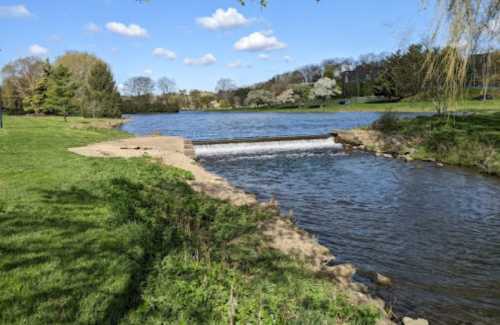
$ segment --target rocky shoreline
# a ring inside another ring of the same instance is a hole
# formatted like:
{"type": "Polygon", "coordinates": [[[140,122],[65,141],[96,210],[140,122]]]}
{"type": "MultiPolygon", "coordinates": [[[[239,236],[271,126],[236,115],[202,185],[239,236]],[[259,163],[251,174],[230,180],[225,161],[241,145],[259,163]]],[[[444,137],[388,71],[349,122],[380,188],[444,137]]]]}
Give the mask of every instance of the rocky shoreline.
{"type": "MultiPolygon", "coordinates": [[[[191,143],[179,137],[150,136],[148,137],[137,137],[95,144],[84,147],[69,149],[73,152],[82,155],[96,157],[122,157],[126,158],[148,156],[164,164],[187,170],[193,174],[194,179],[188,181],[193,189],[206,194],[211,197],[229,201],[238,206],[249,205],[259,209],[271,210],[277,216],[259,225],[265,244],[271,248],[304,261],[308,268],[319,275],[331,278],[346,295],[353,304],[371,305],[379,310],[382,316],[378,324],[395,324],[399,321],[406,325],[423,325],[429,323],[423,319],[415,320],[408,318],[401,320],[395,320],[393,315],[387,311],[384,301],[370,294],[371,290],[366,285],[353,281],[353,276],[357,274],[371,280],[374,286],[388,286],[392,284],[389,278],[375,272],[366,272],[358,269],[350,263],[337,263],[335,257],[328,248],[322,245],[310,234],[296,226],[291,218],[280,215],[278,203],[274,201],[259,203],[253,195],[235,188],[224,179],[207,171],[193,159],[191,143]]],[[[350,146],[354,147],[359,146],[355,136],[349,138],[345,135],[340,135],[345,143],[351,140],[350,146]]]]}

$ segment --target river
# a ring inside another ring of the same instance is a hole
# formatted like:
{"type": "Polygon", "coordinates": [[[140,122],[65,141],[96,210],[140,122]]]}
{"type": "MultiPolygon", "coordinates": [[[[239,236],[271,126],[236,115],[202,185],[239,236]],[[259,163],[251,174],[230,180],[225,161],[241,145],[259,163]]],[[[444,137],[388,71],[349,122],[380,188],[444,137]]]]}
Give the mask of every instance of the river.
{"type": "MultiPolygon", "coordinates": [[[[277,198],[284,213],[292,210],[298,225],[317,236],[320,242],[330,248],[338,260],[352,263],[365,270],[377,271],[392,278],[394,283],[390,288],[378,288],[377,293],[391,305],[397,316],[407,315],[427,318],[434,324],[500,324],[500,180],[460,168],[440,168],[432,164],[421,162],[406,163],[359,152],[348,154],[343,152],[323,150],[315,152],[290,152],[260,155],[209,157],[201,161],[205,168],[228,179],[234,185],[256,194],[260,200],[269,200],[273,195],[277,198]]],[[[137,115],[123,129],[141,135],[157,132],[167,135],[178,135],[193,139],[213,139],[243,137],[324,134],[334,129],[347,129],[368,124],[377,119],[380,113],[193,113],[137,115]]]]}

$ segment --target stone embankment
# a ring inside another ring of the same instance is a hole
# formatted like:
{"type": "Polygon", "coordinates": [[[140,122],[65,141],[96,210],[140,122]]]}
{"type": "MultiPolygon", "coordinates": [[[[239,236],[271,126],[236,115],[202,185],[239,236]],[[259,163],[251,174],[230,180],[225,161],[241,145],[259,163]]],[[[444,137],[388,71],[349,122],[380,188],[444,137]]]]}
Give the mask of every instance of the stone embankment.
{"type": "MultiPolygon", "coordinates": [[[[122,157],[127,158],[148,156],[164,164],[182,169],[191,172],[194,178],[189,182],[193,189],[206,194],[211,197],[229,201],[236,205],[251,205],[261,209],[270,209],[276,213],[276,217],[259,225],[265,244],[272,248],[305,261],[307,266],[313,271],[326,276],[337,282],[339,287],[345,292],[353,304],[364,304],[371,305],[380,310],[383,316],[378,324],[395,324],[385,309],[385,304],[381,299],[371,296],[369,286],[352,281],[353,275],[357,273],[372,280],[373,286],[386,286],[391,285],[391,279],[375,272],[365,272],[358,270],[350,263],[337,263],[334,255],[332,255],[329,249],[323,246],[310,234],[297,227],[289,218],[280,216],[278,204],[274,201],[259,204],[254,196],[241,190],[235,188],[224,179],[207,171],[194,160],[194,149],[191,142],[179,137],[149,136],[125,139],[100,143],[78,148],[71,148],[70,151],[82,155],[96,157],[122,157]]],[[[358,135],[341,134],[342,142],[354,146],[361,146],[363,142],[357,140],[358,135]]],[[[426,324],[413,321],[406,317],[403,323],[407,325],[426,324]]]]}

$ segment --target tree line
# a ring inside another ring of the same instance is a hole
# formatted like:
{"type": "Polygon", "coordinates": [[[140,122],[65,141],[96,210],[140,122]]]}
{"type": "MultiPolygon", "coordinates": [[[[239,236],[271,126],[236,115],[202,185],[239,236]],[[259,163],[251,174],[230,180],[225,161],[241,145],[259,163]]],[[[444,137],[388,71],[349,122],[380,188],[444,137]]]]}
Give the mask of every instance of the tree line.
{"type": "Polygon", "coordinates": [[[52,63],[34,56],[17,59],[5,65],[1,71],[3,81],[0,90],[0,104],[9,114],[77,115],[87,117],[119,117],[124,113],[163,112],[177,112],[181,106],[179,102],[172,100],[165,95],[174,91],[175,83],[166,78],[162,78],[157,82],[163,94],[156,96],[152,91],[155,86],[148,85],[149,79],[145,84],[141,83],[145,77],[132,78],[126,85],[126,95],[122,96],[118,90],[112,71],[108,64],[91,53],[73,52],[67,52],[52,63]]]}
{"type": "Polygon", "coordinates": [[[500,51],[496,51],[472,55],[468,59],[456,53],[458,49],[452,47],[436,48],[428,48],[421,44],[414,44],[403,50],[399,50],[393,53],[371,54],[363,55],[359,59],[343,58],[329,59],[317,64],[307,65],[292,71],[275,76],[267,81],[248,87],[233,89],[224,94],[224,98],[233,106],[293,106],[336,99],[342,102],[352,97],[369,97],[376,96],[378,100],[396,101],[401,100],[426,100],[439,101],[444,93],[443,89],[446,85],[446,77],[449,72],[446,58],[453,54],[460,60],[470,60],[464,87],[471,94],[476,94],[481,99],[490,99],[489,90],[500,88],[500,51]]]}

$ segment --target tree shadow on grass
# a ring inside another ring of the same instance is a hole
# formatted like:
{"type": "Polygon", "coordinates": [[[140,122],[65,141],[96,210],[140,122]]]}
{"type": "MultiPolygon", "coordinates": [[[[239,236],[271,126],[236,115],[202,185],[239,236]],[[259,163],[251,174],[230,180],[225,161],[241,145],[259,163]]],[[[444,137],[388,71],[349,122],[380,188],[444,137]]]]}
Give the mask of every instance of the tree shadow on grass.
{"type": "Polygon", "coordinates": [[[129,301],[130,293],[136,290],[137,282],[133,280],[143,271],[144,252],[139,239],[142,233],[139,228],[128,225],[119,225],[112,227],[106,223],[108,216],[101,199],[85,189],[74,186],[64,190],[54,190],[38,189],[42,202],[23,206],[19,205],[0,210],[0,274],[0,286],[5,290],[0,299],[1,321],[14,323],[22,319],[28,322],[59,323],[116,323],[126,311],[129,301]]]}

